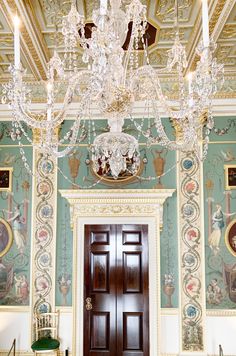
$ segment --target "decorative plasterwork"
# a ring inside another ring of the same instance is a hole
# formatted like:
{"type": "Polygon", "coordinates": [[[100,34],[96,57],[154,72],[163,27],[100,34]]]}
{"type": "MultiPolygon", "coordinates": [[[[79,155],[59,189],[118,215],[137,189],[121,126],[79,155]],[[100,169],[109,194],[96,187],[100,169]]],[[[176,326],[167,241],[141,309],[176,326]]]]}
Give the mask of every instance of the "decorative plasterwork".
{"type": "MultiPolygon", "coordinates": [[[[26,65],[29,75],[28,79],[33,81],[32,76],[38,79],[45,79],[46,62],[52,54],[55,47],[55,20],[60,27],[59,22],[70,7],[70,1],[65,1],[59,0],[55,2],[48,0],[20,0],[16,2],[13,0],[0,0],[0,6],[2,11],[0,11],[0,35],[5,36],[12,37],[12,22],[11,15],[15,13],[16,8],[23,22],[22,31],[22,40],[24,56],[26,59],[24,66],[26,65]]],[[[152,66],[161,67],[166,63],[167,57],[162,55],[173,45],[173,10],[174,0],[143,0],[142,2],[147,5],[148,21],[158,31],[154,42],[149,48],[149,52],[152,66]]],[[[231,62],[226,62],[226,73],[231,71],[236,75],[236,68],[232,60],[235,56],[235,37],[231,37],[234,32],[236,7],[234,0],[209,0],[210,32],[221,47],[229,46],[231,50],[230,54],[231,62]],[[229,43],[225,35],[230,30],[231,42],[229,43]]],[[[197,59],[195,55],[195,50],[201,38],[201,1],[184,0],[179,2],[179,19],[180,37],[182,42],[187,48],[187,54],[190,61],[189,67],[193,68],[197,59]]],[[[77,0],[77,6],[82,15],[84,15],[86,24],[92,21],[92,12],[99,4],[99,0],[77,0]]],[[[6,80],[7,76],[7,68],[11,62],[4,54],[4,58],[0,60],[0,67],[4,68],[2,80],[6,80]]],[[[60,42],[60,35],[57,36],[59,53],[63,57],[65,49],[64,44],[60,42]]],[[[10,47],[10,41],[9,46],[8,54],[13,54],[13,41],[10,47]]],[[[130,1],[123,0],[123,7],[130,1]]],[[[78,48],[78,55],[81,56],[81,48],[78,48]]],[[[172,77],[174,73],[167,73],[168,77],[172,77]]],[[[0,45],[0,50],[4,47],[0,45]]]]}
{"type": "Polygon", "coordinates": [[[163,219],[163,206],[165,199],[173,194],[174,190],[170,189],[152,189],[154,190],[142,189],[138,190],[132,189],[121,190],[120,188],[116,190],[86,190],[82,191],[70,190],[60,190],[61,195],[67,198],[70,204],[70,210],[71,226],[73,229],[77,216],[114,216],[112,215],[121,216],[128,216],[132,215],[141,216],[149,216],[158,212],[160,219],[160,227],[162,227],[163,219]],[[77,203],[79,198],[79,204],[77,203]]]}

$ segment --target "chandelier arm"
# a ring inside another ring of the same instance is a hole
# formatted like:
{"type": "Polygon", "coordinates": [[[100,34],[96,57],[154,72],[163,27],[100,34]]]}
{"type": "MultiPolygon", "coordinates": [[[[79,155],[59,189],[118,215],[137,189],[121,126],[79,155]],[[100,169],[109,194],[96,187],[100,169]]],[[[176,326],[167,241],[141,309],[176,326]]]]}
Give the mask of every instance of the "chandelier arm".
{"type": "Polygon", "coordinates": [[[182,120],[192,114],[193,109],[189,108],[177,110],[172,110],[168,103],[166,98],[162,92],[162,91],[159,79],[156,75],[155,71],[154,70],[151,66],[144,66],[146,67],[141,67],[137,69],[138,75],[136,76],[139,76],[139,74],[143,74],[149,79],[152,86],[156,95],[156,100],[158,100],[159,101],[161,105],[160,105],[164,110],[164,111],[169,117],[174,118],[177,120],[182,120]]]}
{"type": "MultiPolygon", "coordinates": [[[[75,146],[72,144],[71,144],[64,149],[65,150],[59,151],[57,150],[58,146],[55,147],[51,146],[47,146],[44,153],[52,155],[53,157],[60,158],[64,157],[71,153],[75,146]]],[[[42,150],[44,150],[43,148],[42,150]]]]}
{"type": "Polygon", "coordinates": [[[63,150],[58,151],[58,147],[60,143],[61,142],[54,142],[51,140],[44,145],[44,142],[41,142],[41,145],[38,147],[45,153],[51,155],[57,158],[65,157],[66,156],[71,153],[74,148],[78,134],[79,128],[79,122],[81,121],[78,121],[72,134],[72,136],[70,139],[70,143],[68,144],[67,145],[65,149],[63,150]]]}
{"type": "Polygon", "coordinates": [[[60,125],[63,121],[65,116],[66,111],[68,107],[72,102],[72,101],[76,86],[77,86],[82,76],[84,76],[87,74],[91,75],[92,73],[89,71],[85,70],[78,73],[71,79],[67,89],[63,103],[62,109],[56,115],[52,115],[52,120],[46,120],[46,113],[43,111],[35,113],[25,111],[21,101],[21,97],[18,92],[14,98],[14,102],[13,109],[15,114],[14,117],[17,122],[22,121],[30,125],[31,127],[41,129],[46,127],[46,129],[55,128],[60,125]]]}

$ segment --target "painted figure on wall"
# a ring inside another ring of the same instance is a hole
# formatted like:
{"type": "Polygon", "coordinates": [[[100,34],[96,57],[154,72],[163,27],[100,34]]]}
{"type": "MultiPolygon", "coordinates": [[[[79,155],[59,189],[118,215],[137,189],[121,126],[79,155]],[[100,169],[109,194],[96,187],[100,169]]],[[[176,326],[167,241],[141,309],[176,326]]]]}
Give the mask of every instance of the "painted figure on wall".
{"type": "Polygon", "coordinates": [[[224,226],[224,222],[222,208],[220,204],[217,204],[216,207],[216,211],[213,213],[212,218],[212,231],[209,237],[208,238],[209,247],[211,248],[215,256],[219,251],[219,246],[222,230],[224,226]]]}
{"type": "Polygon", "coordinates": [[[7,230],[4,224],[0,222],[0,255],[1,253],[1,252],[5,250],[8,244],[9,239],[7,230]]]}
{"type": "Polygon", "coordinates": [[[15,273],[14,275],[15,291],[16,297],[20,299],[24,305],[27,301],[28,302],[29,291],[29,287],[27,279],[25,275],[21,275],[17,276],[15,273]]]}
{"type": "Polygon", "coordinates": [[[216,278],[212,279],[209,285],[208,285],[206,293],[207,301],[209,304],[213,304],[217,305],[221,303],[224,297],[223,292],[219,285],[218,286],[218,282],[216,278]]]}
{"type": "Polygon", "coordinates": [[[26,243],[25,228],[25,223],[22,217],[20,209],[20,205],[17,205],[14,210],[13,215],[8,221],[13,223],[12,225],[13,229],[14,237],[16,244],[17,248],[21,254],[23,254],[25,247],[26,243]]]}

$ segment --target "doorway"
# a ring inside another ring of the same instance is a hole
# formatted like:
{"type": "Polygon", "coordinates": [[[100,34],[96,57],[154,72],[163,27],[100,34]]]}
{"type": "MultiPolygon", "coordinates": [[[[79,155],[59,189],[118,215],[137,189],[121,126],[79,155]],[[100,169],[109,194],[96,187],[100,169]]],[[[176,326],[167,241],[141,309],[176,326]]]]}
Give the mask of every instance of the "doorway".
{"type": "Polygon", "coordinates": [[[120,224],[108,224],[106,225],[84,225],[84,323],[84,356],[149,356],[149,298],[148,225],[120,224]]]}

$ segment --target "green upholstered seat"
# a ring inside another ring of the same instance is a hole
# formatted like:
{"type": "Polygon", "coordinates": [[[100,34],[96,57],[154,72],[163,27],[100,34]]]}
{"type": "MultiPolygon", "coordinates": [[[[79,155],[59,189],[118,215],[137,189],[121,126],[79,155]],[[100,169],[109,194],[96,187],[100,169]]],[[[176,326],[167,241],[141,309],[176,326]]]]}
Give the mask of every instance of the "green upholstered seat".
{"type": "Polygon", "coordinates": [[[31,347],[33,351],[40,351],[55,350],[59,348],[60,344],[61,343],[57,340],[49,337],[46,337],[39,339],[33,343],[31,347]]]}

